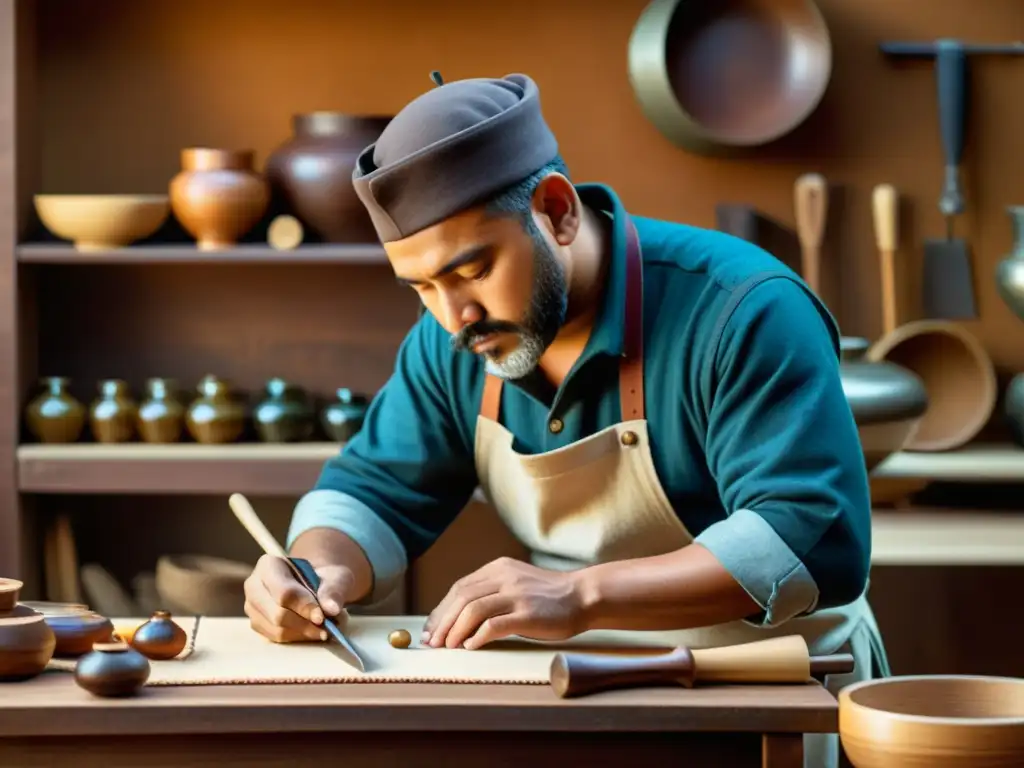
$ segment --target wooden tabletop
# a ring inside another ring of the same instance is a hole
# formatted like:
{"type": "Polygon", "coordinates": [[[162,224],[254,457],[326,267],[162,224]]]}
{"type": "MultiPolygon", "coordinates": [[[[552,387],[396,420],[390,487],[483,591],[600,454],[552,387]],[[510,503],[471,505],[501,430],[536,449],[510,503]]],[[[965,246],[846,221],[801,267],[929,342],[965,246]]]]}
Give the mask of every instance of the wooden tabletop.
{"type": "Polygon", "coordinates": [[[820,685],[742,686],[707,687],[693,690],[670,688],[608,692],[579,699],[559,700],[548,686],[524,685],[351,684],[149,687],[130,699],[97,699],[75,685],[68,672],[50,672],[23,683],[0,683],[0,738],[46,736],[110,735],[129,731],[138,734],[171,734],[340,731],[461,731],[776,732],[780,733],[837,732],[837,700],[820,685]]]}

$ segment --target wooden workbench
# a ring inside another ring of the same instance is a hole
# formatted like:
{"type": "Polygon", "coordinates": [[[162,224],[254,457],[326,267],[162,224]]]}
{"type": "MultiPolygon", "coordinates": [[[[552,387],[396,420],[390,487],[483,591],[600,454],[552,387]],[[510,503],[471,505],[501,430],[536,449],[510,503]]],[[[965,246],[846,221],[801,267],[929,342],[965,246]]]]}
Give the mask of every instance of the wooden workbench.
{"type": "Polygon", "coordinates": [[[98,700],[76,686],[69,672],[49,672],[28,682],[0,684],[0,765],[9,768],[49,765],[72,765],[76,768],[146,768],[305,766],[445,766],[449,768],[535,764],[601,766],[678,764],[684,754],[687,765],[801,768],[803,732],[836,732],[838,702],[820,685],[724,687],[611,692],[574,700],[559,700],[546,685],[392,685],[384,684],[149,687],[136,697],[123,700],[98,700]]]}

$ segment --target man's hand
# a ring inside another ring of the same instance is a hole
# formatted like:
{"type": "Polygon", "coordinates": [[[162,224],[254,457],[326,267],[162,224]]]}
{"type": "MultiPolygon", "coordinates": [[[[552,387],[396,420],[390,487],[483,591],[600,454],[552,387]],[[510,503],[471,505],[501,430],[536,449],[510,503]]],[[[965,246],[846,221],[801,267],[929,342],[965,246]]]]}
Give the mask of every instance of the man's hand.
{"type": "Polygon", "coordinates": [[[570,638],[583,630],[583,605],[578,578],[574,574],[548,570],[508,558],[501,558],[460,579],[430,615],[425,624],[422,642],[432,647],[439,647],[476,649],[492,641],[511,636],[542,640],[562,640],[570,638]]]}
{"type": "Polygon", "coordinates": [[[350,569],[343,566],[326,566],[315,569],[321,581],[316,599],[295,577],[284,559],[264,554],[244,584],[245,600],[244,610],[254,630],[277,643],[327,640],[327,634],[321,625],[325,615],[334,616],[340,613],[354,587],[355,579],[350,569]]]}

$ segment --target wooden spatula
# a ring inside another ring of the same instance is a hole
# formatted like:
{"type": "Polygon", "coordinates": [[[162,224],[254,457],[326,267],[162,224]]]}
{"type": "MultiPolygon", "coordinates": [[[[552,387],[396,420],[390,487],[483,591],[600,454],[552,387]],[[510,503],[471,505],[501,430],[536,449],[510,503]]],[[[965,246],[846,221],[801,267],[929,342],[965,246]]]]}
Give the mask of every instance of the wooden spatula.
{"type": "Polygon", "coordinates": [[[796,180],[794,188],[795,221],[802,254],[802,277],[810,289],[821,298],[820,271],[821,248],[823,240],[828,207],[828,188],[826,180],[820,173],[803,174],[796,180]]]}
{"type": "Polygon", "coordinates": [[[887,335],[893,332],[898,325],[895,271],[895,252],[898,239],[897,216],[898,196],[894,187],[888,184],[881,184],[874,187],[872,199],[872,209],[876,242],[880,260],[882,295],[883,335],[887,335]]]}

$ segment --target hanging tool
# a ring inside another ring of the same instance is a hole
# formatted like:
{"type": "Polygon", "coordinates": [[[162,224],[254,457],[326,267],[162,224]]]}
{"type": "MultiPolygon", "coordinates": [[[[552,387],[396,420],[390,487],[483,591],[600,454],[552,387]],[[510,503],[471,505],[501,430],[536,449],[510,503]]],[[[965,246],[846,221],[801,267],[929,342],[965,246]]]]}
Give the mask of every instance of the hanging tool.
{"type": "Polygon", "coordinates": [[[954,237],[953,228],[954,218],[964,213],[965,205],[960,185],[960,168],[965,139],[965,116],[968,103],[967,56],[972,55],[1024,55],[1024,42],[973,45],[952,39],[940,39],[933,42],[885,42],[880,45],[882,53],[892,58],[934,59],[936,76],[940,130],[945,159],[944,182],[938,208],[947,221],[945,239],[932,239],[925,242],[923,289],[924,313],[933,318],[956,319],[975,319],[977,313],[969,251],[964,239],[954,237]]]}
{"type": "Polygon", "coordinates": [[[801,247],[802,260],[801,271],[803,279],[812,292],[821,298],[820,270],[820,258],[828,209],[828,185],[823,175],[815,173],[807,173],[797,178],[794,185],[794,203],[797,234],[801,247]]]}

